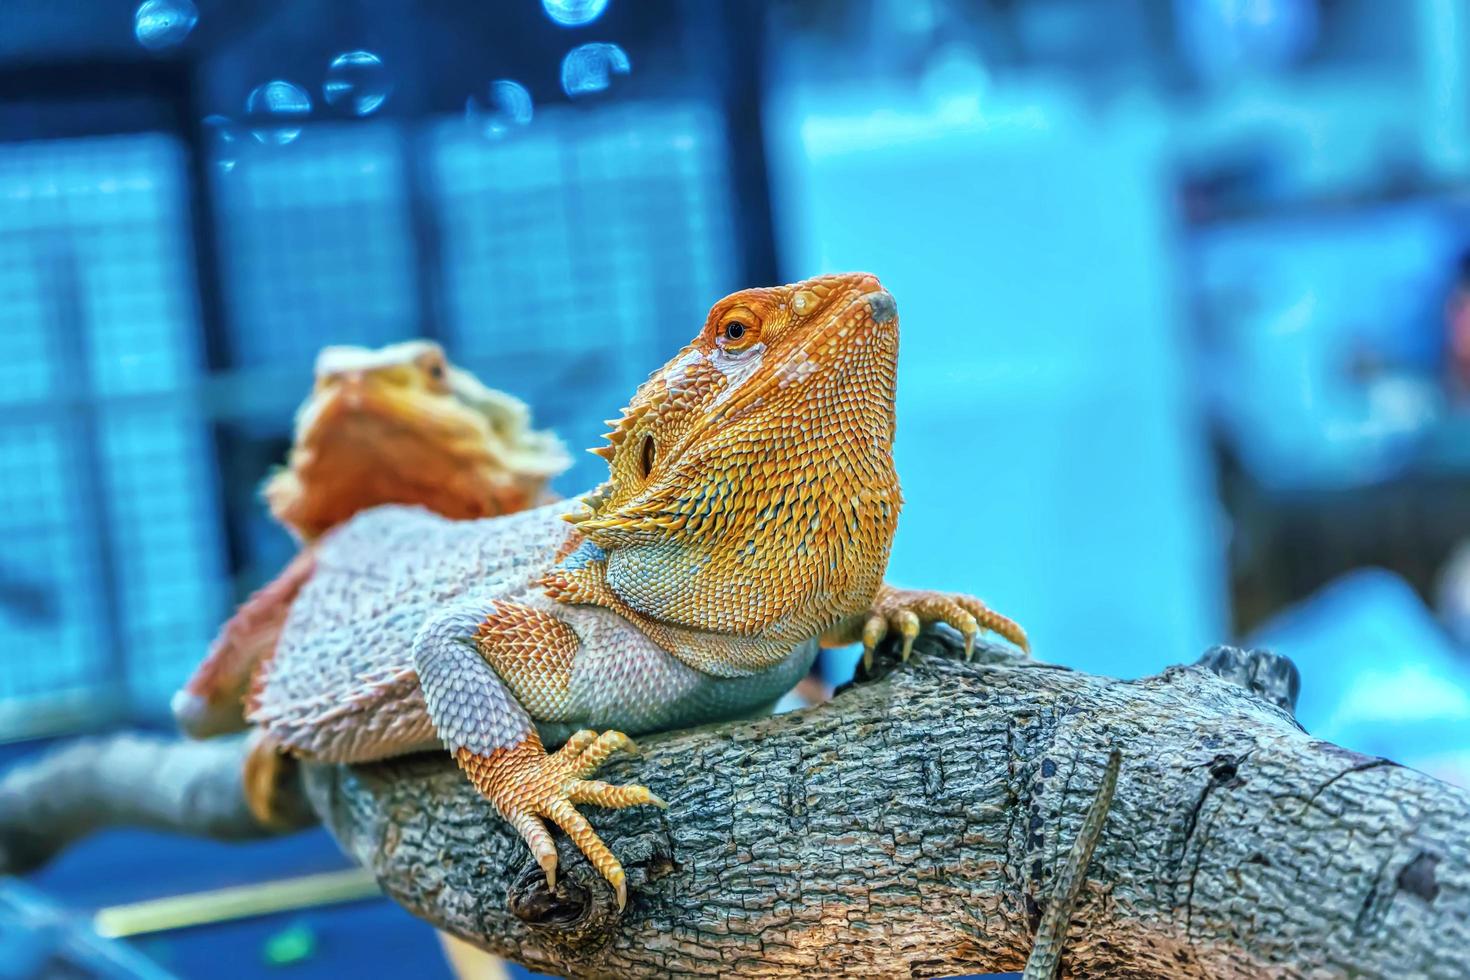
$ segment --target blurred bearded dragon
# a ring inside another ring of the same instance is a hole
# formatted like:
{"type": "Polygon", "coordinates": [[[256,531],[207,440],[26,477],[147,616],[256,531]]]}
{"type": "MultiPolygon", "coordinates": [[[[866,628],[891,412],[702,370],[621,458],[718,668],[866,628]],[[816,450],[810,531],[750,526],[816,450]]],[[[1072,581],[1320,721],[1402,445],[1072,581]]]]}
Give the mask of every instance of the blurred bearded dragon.
{"type": "Polygon", "coordinates": [[[173,700],[174,715],[186,732],[199,737],[244,728],[243,698],[255,670],[271,655],[291,604],[315,568],[315,542],[323,534],[363,510],[385,504],[416,504],[454,521],[516,512],[555,499],[547,490],[548,480],[568,467],[569,458],[557,437],[531,428],[529,409],[514,397],[485,387],[473,375],[448,363],[439,345],[415,340],[374,350],[342,346],[324,348],[316,362],[314,388],[298,411],[289,461],[268,479],[262,492],[272,514],[302,542],[304,547],[282,573],[247,600],[222,629],[203,663],[173,700]]]}

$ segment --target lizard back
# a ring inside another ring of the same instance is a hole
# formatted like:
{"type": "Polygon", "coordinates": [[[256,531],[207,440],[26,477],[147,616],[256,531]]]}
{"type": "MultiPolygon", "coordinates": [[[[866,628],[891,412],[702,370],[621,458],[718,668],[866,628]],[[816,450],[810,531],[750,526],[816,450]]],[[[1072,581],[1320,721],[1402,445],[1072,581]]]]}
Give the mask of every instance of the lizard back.
{"type": "Polygon", "coordinates": [[[317,547],[315,572],[291,608],[273,660],[263,667],[247,704],[250,720],[262,726],[285,747],[304,755],[318,755],[329,741],[334,747],[330,755],[363,759],[378,756],[371,747],[391,733],[398,742],[406,733],[425,748],[436,744],[412,667],[412,640],[433,612],[468,594],[509,598],[523,597],[550,565],[570,530],[561,517],[569,505],[559,502],[514,515],[470,521],[451,521],[418,507],[386,506],[364,512],[327,535],[317,547]],[[345,746],[339,736],[349,730],[354,733],[345,746]]]}

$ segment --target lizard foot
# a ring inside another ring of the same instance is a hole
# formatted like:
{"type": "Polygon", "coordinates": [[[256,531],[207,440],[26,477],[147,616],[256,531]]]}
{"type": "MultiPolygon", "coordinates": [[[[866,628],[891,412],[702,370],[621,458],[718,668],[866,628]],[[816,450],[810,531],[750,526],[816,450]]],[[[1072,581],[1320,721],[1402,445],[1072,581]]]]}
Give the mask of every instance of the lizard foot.
{"type": "Polygon", "coordinates": [[[490,800],[527,843],[546,876],[548,888],[555,888],[558,856],[544,820],[550,820],[565,831],[593,866],[614,887],[619,911],[626,906],[627,890],[624,869],[578,810],[575,804],[592,804],[614,809],[643,804],[667,807],[666,803],[643,785],[616,785],[588,778],[615,750],[637,754],[637,747],[629,737],[615,730],[599,734],[585,729],[576,733],[556,752],[547,754],[534,731],[514,748],[498,750],[486,757],[461,748],[456,754],[457,761],[480,792],[490,800]]]}
{"type": "Polygon", "coordinates": [[[262,826],[277,832],[304,828],[316,822],[298,789],[293,789],[291,783],[299,778],[299,765],[296,759],[284,753],[279,742],[260,729],[254,729],[247,738],[242,777],[242,788],[246,805],[254,819],[262,826]]]}
{"type": "Polygon", "coordinates": [[[902,639],[901,660],[908,661],[914,641],[924,626],[943,622],[963,636],[966,661],[972,657],[975,639],[982,629],[994,632],[1029,654],[1029,644],[1024,629],[1012,620],[991,610],[980,600],[968,595],[927,590],[898,589],[884,583],[875,599],[862,628],[863,660],[865,667],[871,668],[874,649],[891,632],[897,633],[902,639]]]}

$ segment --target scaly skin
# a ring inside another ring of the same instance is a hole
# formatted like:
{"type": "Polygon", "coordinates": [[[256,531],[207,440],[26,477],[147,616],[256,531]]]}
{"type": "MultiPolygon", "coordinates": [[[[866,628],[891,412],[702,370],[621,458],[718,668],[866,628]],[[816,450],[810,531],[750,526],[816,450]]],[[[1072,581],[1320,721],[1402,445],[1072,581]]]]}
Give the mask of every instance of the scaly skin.
{"type": "Polygon", "coordinates": [[[272,654],[289,607],[314,570],[314,539],[364,509],[389,503],[418,504],[453,520],[509,514],[552,499],[546,482],[570,464],[563,446],[553,435],[531,429],[528,408],[514,397],[486,388],[474,376],[449,364],[438,344],[418,340],[380,348],[328,347],[317,358],[314,388],[299,410],[289,462],[269,479],[263,491],[273,515],[304,542],[303,549],[278,577],[251,596],[223,627],[205,659],[173,701],[174,714],[184,730],[197,738],[245,727],[242,701],[257,665],[272,654]]]}
{"type": "Polygon", "coordinates": [[[554,886],[556,858],[545,820],[564,829],[625,901],[624,871],[575,807],[582,802],[614,807],[661,802],[644,786],[613,786],[588,778],[613,750],[634,750],[628,735],[747,715],[769,705],[807,673],[819,642],[877,641],[890,626],[907,639],[926,623],[945,621],[969,638],[986,626],[1025,646],[1024,633],[970,597],[897,590],[882,582],[902,498],[892,461],[898,322],[894,300],[871,275],[848,274],[735,294],[715,304],[700,335],[641,387],[608,434],[609,480],[563,519],[564,504],[493,520],[452,523],[412,509],[382,508],[360,515],[320,542],[314,573],[293,606],[277,654],[250,706],[250,718],[292,752],[326,761],[365,761],[442,744],[477,788],[523,836],[554,886]]]}

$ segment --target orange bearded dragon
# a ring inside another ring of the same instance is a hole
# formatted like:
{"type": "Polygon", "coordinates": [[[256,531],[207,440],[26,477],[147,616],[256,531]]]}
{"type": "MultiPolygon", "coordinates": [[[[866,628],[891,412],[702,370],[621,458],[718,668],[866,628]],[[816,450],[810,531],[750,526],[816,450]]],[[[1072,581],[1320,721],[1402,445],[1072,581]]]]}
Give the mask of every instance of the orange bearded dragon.
{"type": "Polygon", "coordinates": [[[991,629],[1025,649],[1025,632],[972,597],[894,588],[883,580],[902,500],[892,454],[899,326],[895,300],[870,274],[845,274],[736,293],[716,303],[696,338],[641,386],[598,450],[611,470],[606,484],[571,502],[486,520],[454,522],[418,509],[385,506],[357,515],[316,544],[314,571],[291,606],[276,650],[249,699],[248,715],[271,742],[298,756],[332,762],[361,762],[437,747],[449,751],[470,781],[522,836],[554,887],[558,859],[546,821],[565,831],[613,888],[620,908],[626,901],[625,871],[577,808],[663,803],[647,786],[607,784],[590,776],[613,751],[635,749],[629,735],[748,715],[775,700],[806,674],[819,644],[875,643],[895,631],[907,649],[923,625],[943,621],[965,636],[967,656],[979,631],[991,629]]]}

